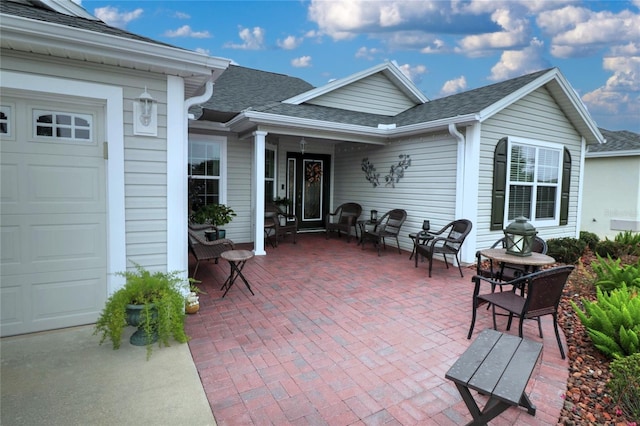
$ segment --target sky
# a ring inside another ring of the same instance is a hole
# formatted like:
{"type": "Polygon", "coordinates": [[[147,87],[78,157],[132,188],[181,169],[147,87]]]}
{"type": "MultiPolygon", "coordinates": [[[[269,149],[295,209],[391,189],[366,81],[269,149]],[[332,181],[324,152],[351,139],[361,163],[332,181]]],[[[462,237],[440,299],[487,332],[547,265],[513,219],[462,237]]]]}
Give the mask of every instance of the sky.
{"type": "Polygon", "coordinates": [[[394,61],[430,100],[480,87],[543,69],[558,67],[580,97],[598,126],[610,130],[628,130],[640,133],[640,0],[579,1],[575,0],[397,0],[378,1],[367,0],[151,1],[125,1],[75,0],[88,11],[110,25],[175,46],[230,60],[237,65],[300,78],[317,87],[388,61],[394,61]]]}

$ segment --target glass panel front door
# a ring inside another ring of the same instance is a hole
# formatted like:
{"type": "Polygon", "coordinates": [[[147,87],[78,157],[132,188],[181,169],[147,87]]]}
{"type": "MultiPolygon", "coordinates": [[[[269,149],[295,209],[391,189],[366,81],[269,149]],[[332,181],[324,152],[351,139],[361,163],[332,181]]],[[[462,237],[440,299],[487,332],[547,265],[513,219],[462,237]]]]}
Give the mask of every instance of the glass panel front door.
{"type": "Polygon", "coordinates": [[[328,211],[329,178],[330,156],[326,155],[320,155],[292,153],[288,153],[287,190],[288,196],[294,200],[294,212],[298,217],[301,229],[324,228],[324,219],[328,211]]]}

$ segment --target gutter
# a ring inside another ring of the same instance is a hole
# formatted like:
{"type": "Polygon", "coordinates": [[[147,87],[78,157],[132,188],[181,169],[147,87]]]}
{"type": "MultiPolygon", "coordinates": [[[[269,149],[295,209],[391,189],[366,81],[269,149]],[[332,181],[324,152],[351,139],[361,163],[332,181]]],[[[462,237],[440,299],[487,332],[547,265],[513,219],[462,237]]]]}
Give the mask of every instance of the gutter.
{"type": "MultiPolygon", "coordinates": [[[[7,14],[0,14],[2,24],[1,31],[2,47],[12,49],[23,44],[32,44],[52,52],[59,49],[65,51],[67,58],[105,64],[104,58],[109,58],[122,68],[143,69],[153,72],[164,72],[182,77],[209,76],[212,70],[222,71],[228,67],[231,61],[226,59],[212,57],[199,53],[163,44],[100,33],[53,23],[29,19],[7,14]]],[[[56,57],[54,52],[49,54],[56,57]]],[[[19,46],[16,50],[22,50],[19,46]]]]}
{"type": "Polygon", "coordinates": [[[419,134],[429,130],[448,129],[451,125],[455,129],[456,125],[464,126],[473,124],[479,121],[479,117],[475,114],[471,114],[404,126],[398,127],[391,125],[386,125],[375,127],[331,122],[312,119],[304,119],[249,110],[245,110],[224,125],[228,127],[238,126],[245,121],[260,125],[269,125],[287,127],[295,127],[305,129],[327,131],[333,133],[354,134],[354,135],[388,139],[419,134]]]}

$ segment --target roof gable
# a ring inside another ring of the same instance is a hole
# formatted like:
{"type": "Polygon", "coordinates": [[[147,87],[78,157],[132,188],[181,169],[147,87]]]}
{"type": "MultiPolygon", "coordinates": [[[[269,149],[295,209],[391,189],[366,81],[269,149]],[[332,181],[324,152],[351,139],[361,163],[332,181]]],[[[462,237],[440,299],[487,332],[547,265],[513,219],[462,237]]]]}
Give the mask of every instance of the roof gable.
{"type": "Polygon", "coordinates": [[[338,80],[333,81],[323,86],[282,101],[285,103],[299,105],[304,103],[366,113],[389,115],[394,115],[428,101],[426,97],[402,72],[393,62],[386,62],[369,69],[338,80]]]}

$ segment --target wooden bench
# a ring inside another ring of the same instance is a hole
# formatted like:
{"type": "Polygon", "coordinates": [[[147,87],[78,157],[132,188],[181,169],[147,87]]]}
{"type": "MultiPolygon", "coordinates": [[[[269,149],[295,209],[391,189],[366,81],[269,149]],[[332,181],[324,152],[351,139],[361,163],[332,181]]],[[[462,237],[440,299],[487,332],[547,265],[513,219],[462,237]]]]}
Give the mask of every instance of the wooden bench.
{"type": "Polygon", "coordinates": [[[525,389],[538,360],[543,344],[515,336],[488,329],[481,332],[476,339],[447,372],[445,377],[454,382],[474,420],[467,425],[484,425],[511,406],[520,406],[525,407],[530,415],[535,416],[536,408],[525,393],[525,389]],[[481,412],[469,389],[475,390],[489,398],[481,412]]]}

